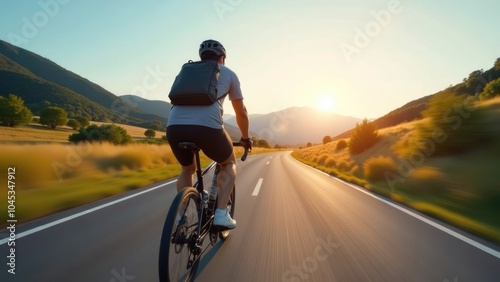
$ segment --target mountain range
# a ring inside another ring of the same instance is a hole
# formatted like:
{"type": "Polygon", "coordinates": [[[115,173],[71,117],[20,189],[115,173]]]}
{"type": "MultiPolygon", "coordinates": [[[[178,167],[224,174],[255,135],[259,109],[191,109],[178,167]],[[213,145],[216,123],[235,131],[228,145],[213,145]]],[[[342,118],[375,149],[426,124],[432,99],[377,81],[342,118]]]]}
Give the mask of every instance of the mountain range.
{"type": "MultiPolygon", "coordinates": [[[[46,106],[56,106],[64,108],[70,117],[86,117],[92,120],[121,123],[145,127],[153,127],[164,126],[172,104],[158,100],[152,101],[133,95],[117,96],[98,85],[62,67],[48,59],[0,40],[0,96],[14,94],[22,98],[33,113],[37,114],[46,106]]],[[[265,139],[271,144],[303,146],[307,143],[321,143],[324,136],[330,136],[334,139],[349,137],[357,122],[362,121],[358,118],[324,112],[308,107],[293,107],[266,114],[250,114],[250,134],[260,139],[265,139]]],[[[487,82],[500,77],[500,68],[492,68],[486,71],[480,70],[474,71],[460,83],[438,92],[412,101],[373,121],[378,129],[384,128],[420,118],[422,111],[427,108],[427,102],[434,96],[443,92],[450,91],[458,95],[474,95],[482,90],[487,82]]],[[[240,134],[233,116],[225,116],[226,128],[233,138],[239,138],[240,134]]],[[[500,58],[494,65],[500,65],[500,58]]]]}
{"type": "MultiPolygon", "coordinates": [[[[289,145],[293,146],[297,145],[302,146],[308,143],[318,143],[322,142],[323,137],[327,135],[331,136],[339,134],[354,127],[356,123],[362,121],[358,118],[352,117],[321,111],[311,107],[292,107],[267,114],[260,114],[250,115],[250,129],[258,139],[265,139],[271,144],[289,145]]],[[[235,117],[231,117],[226,120],[226,124],[236,125],[235,117]]]]}
{"type": "Polygon", "coordinates": [[[101,121],[107,121],[137,125],[144,125],[150,123],[164,123],[165,119],[158,115],[143,111],[125,102],[112,93],[98,85],[72,72],[45,58],[27,50],[20,48],[0,40],[0,95],[5,96],[9,94],[14,94],[22,98],[27,106],[36,114],[47,106],[58,106],[64,108],[68,113],[68,117],[86,117],[92,120],[101,121]]]}
{"type": "Polygon", "coordinates": [[[127,94],[129,95],[123,95],[119,96],[120,99],[142,111],[153,114],[162,117],[165,121],[168,117],[168,115],[172,106],[170,103],[164,101],[158,100],[151,100],[145,99],[136,95],[127,94]]]}
{"type": "MultiPolygon", "coordinates": [[[[343,116],[333,113],[322,112],[310,107],[292,107],[280,111],[276,111],[268,114],[250,114],[250,135],[260,139],[265,139],[272,145],[276,144],[285,145],[303,145],[309,142],[314,143],[320,142],[325,135],[335,135],[345,131],[354,127],[356,123],[360,121],[358,118],[343,116]]],[[[167,119],[172,104],[159,100],[148,100],[135,95],[121,95],[120,98],[143,111],[159,115],[167,119]]],[[[240,132],[237,126],[236,120],[234,115],[229,115],[225,117],[225,127],[231,137],[235,139],[240,137],[240,132]]]]}

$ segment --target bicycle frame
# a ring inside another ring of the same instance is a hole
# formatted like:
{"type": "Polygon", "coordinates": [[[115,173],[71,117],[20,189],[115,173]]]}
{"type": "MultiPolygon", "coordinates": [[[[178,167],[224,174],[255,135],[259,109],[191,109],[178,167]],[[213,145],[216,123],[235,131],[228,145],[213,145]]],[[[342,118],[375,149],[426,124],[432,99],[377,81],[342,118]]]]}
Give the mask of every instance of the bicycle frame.
{"type": "MultiPolygon", "coordinates": [[[[204,201],[204,185],[203,178],[213,169],[215,169],[212,184],[216,186],[221,166],[213,161],[204,169],[201,168],[200,153],[200,148],[195,144],[191,142],[182,142],[178,144],[179,148],[192,151],[195,155],[196,170],[197,180],[193,187],[187,187],[177,193],[167,215],[163,229],[160,243],[159,266],[159,276],[161,281],[170,281],[170,267],[171,265],[182,273],[184,273],[180,266],[187,262],[186,268],[188,277],[192,278],[196,271],[200,259],[207,250],[216,243],[218,238],[222,240],[226,239],[229,234],[229,229],[213,225],[218,198],[204,201]],[[171,253],[174,257],[180,253],[184,262],[176,266],[175,263],[175,258],[171,258],[174,265],[169,262],[171,253]],[[190,209],[191,220],[187,220],[186,213],[188,205],[195,209],[190,209]],[[209,245],[204,246],[204,240],[208,234],[210,239],[209,245]],[[189,204],[193,202],[196,207],[193,207],[189,204]],[[184,247],[188,248],[183,251],[184,247]],[[195,221],[197,217],[198,222],[195,221]]],[[[233,216],[235,204],[235,190],[230,193],[228,204],[228,210],[233,216]]],[[[246,158],[249,150],[245,147],[245,151],[241,159],[243,162],[246,158]]],[[[243,146],[238,142],[233,142],[233,146],[243,146]]],[[[173,278],[178,272],[173,269],[172,275],[173,278]]]]}
{"type": "Polygon", "coordinates": [[[214,216],[213,212],[215,211],[216,201],[210,201],[207,208],[212,212],[207,213],[203,198],[204,184],[203,179],[212,169],[216,168],[212,181],[217,181],[218,173],[221,167],[213,160],[205,169],[201,170],[200,150],[197,146],[193,146],[188,143],[180,144],[179,146],[192,151],[195,155],[196,168],[197,182],[192,186],[199,192],[198,215],[198,219],[195,242],[191,245],[193,254],[195,254],[192,263],[204,252],[202,244],[207,235],[211,234],[210,239],[211,244],[214,245],[217,239],[217,231],[212,229],[213,218],[214,216]]]}
{"type": "MultiPolygon", "coordinates": [[[[204,184],[203,179],[205,175],[215,168],[214,176],[212,181],[217,181],[218,174],[221,167],[214,161],[209,164],[205,169],[201,170],[201,163],[199,153],[199,148],[195,152],[196,163],[197,167],[196,173],[197,177],[197,181],[193,187],[198,191],[200,200],[199,208],[198,213],[198,225],[197,229],[198,239],[197,246],[201,242],[203,242],[206,236],[211,233],[212,229],[213,217],[214,217],[213,212],[215,211],[216,201],[209,202],[207,207],[211,212],[207,213],[203,198],[204,184]]],[[[216,233],[215,236],[211,238],[211,243],[214,244],[216,239],[216,233]]]]}
{"type": "MultiPolygon", "coordinates": [[[[194,253],[201,254],[203,253],[201,244],[209,233],[210,235],[210,241],[213,246],[216,243],[218,230],[213,228],[213,224],[214,212],[218,201],[209,201],[207,207],[209,212],[207,213],[202,196],[203,198],[204,184],[203,179],[211,170],[215,168],[214,176],[212,180],[213,182],[217,181],[218,175],[221,167],[213,160],[205,169],[201,170],[200,149],[191,143],[187,142],[188,143],[180,143],[178,147],[191,150],[195,155],[197,182],[192,186],[198,191],[200,200],[199,204],[198,213],[197,239],[196,240],[194,253]]],[[[248,153],[246,149],[242,159],[245,160],[248,153]]],[[[234,147],[242,144],[233,142],[234,147]]]]}

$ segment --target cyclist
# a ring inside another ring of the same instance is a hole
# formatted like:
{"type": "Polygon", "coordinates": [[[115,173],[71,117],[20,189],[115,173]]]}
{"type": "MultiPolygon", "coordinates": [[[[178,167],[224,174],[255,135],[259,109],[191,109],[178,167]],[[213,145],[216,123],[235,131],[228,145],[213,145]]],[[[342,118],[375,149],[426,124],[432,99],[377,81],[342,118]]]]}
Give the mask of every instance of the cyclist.
{"type": "MultiPolygon", "coordinates": [[[[218,182],[218,201],[214,219],[214,225],[229,229],[236,228],[236,222],[227,211],[227,205],[230,194],[235,182],[236,172],[235,158],[233,150],[232,141],[224,128],[222,115],[225,97],[208,106],[173,106],[169,114],[166,133],[167,139],[176,158],[182,167],[177,183],[177,191],[189,186],[193,186],[193,178],[196,168],[193,151],[178,149],[179,142],[193,142],[210,158],[221,165],[218,182]]],[[[236,74],[225,65],[226,51],[222,44],[215,40],[205,40],[200,44],[199,53],[201,60],[211,60],[219,62],[220,72],[218,87],[218,95],[223,95],[227,93],[236,115],[236,121],[241,133],[241,142],[245,148],[252,149],[252,141],[249,137],[249,120],[238,78],[236,74]]]]}

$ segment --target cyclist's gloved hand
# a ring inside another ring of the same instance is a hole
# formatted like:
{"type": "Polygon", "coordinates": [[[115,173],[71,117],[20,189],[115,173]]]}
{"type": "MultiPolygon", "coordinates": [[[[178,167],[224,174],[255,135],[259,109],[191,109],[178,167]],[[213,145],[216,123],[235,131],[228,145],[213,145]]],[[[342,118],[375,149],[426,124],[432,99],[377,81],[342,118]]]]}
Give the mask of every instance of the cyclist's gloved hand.
{"type": "Polygon", "coordinates": [[[245,149],[248,149],[248,152],[251,152],[253,147],[253,140],[250,138],[246,138],[246,139],[242,137],[240,140],[240,142],[245,149]]]}

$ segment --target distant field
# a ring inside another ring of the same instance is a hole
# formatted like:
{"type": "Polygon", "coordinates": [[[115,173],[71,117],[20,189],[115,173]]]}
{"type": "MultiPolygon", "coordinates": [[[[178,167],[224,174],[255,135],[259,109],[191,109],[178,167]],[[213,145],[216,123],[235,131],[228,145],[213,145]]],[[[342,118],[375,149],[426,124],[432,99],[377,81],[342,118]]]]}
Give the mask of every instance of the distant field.
{"type": "MultiPolygon", "coordinates": [[[[19,142],[26,143],[47,142],[68,143],[68,138],[70,135],[79,132],[67,126],[59,126],[54,130],[40,124],[35,123],[31,123],[21,127],[15,128],[0,126],[0,142],[19,142]]],[[[126,129],[127,133],[132,136],[133,139],[146,139],[144,133],[147,129],[134,126],[119,124],[115,124],[126,129]]],[[[166,134],[162,131],[156,131],[156,135],[155,138],[160,138],[166,134]]],[[[101,125],[110,123],[95,122],[91,122],[91,124],[101,125]]]]}
{"type": "MultiPolygon", "coordinates": [[[[115,124],[126,129],[127,133],[133,137],[131,138],[137,139],[141,139],[146,138],[144,134],[146,130],[146,128],[139,127],[135,126],[120,124],[115,124]]],[[[155,138],[160,138],[166,134],[165,131],[156,131],[156,135],[155,138]]],[[[98,122],[92,121],[91,124],[95,124],[99,126],[103,124],[110,124],[112,123],[108,123],[98,122]]]]}
{"type": "Polygon", "coordinates": [[[68,142],[68,136],[77,132],[68,127],[59,127],[55,129],[51,129],[43,126],[39,124],[29,124],[22,127],[15,128],[0,126],[0,142],[21,142],[25,143],[42,142],[52,142],[63,143],[68,142]]]}

